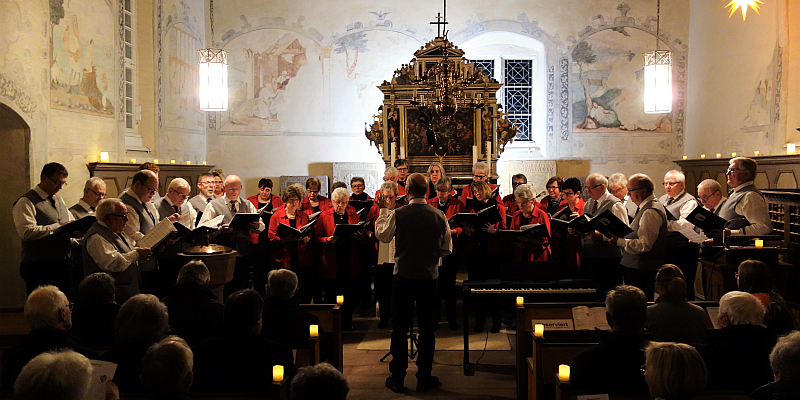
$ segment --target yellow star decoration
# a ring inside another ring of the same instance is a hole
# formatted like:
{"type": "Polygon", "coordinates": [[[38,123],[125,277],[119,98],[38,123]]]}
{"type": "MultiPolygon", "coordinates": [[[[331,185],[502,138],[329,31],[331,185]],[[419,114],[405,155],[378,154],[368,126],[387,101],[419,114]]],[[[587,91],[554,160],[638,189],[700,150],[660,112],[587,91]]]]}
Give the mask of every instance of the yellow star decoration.
{"type": "Polygon", "coordinates": [[[742,11],[743,21],[745,21],[748,7],[752,8],[756,13],[760,15],[759,10],[759,5],[764,3],[760,0],[731,0],[724,8],[730,8],[729,18],[735,13],[738,8],[741,8],[742,11]]]}

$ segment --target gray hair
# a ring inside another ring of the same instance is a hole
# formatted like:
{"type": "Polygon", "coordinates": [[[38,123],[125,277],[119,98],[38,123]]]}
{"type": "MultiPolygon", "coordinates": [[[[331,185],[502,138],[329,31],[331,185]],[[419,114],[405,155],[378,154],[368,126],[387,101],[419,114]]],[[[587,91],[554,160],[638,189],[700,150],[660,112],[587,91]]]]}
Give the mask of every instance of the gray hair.
{"type": "Polygon", "coordinates": [[[268,277],[268,281],[269,291],[271,295],[288,298],[293,297],[298,284],[298,279],[296,274],[292,271],[288,269],[277,269],[269,272],[268,277]]]}
{"type": "Polygon", "coordinates": [[[477,171],[482,171],[487,174],[491,173],[489,165],[485,162],[484,161],[480,161],[478,162],[477,162],[473,165],[472,170],[473,174],[477,171]]]}
{"type": "Polygon", "coordinates": [[[739,160],[739,165],[742,169],[747,171],[749,175],[749,180],[755,179],[757,172],[757,162],[753,159],[745,157],[736,157],[729,160],[729,164],[735,163],[734,162],[739,160]]]}
{"type": "Polygon", "coordinates": [[[193,369],[193,352],[183,339],[174,335],[170,335],[149,347],[141,361],[141,367],[140,378],[144,386],[152,393],[181,393],[186,391],[185,385],[187,376],[193,369]]]}
{"type": "Polygon", "coordinates": [[[331,196],[331,200],[345,200],[349,198],[349,193],[347,189],[343,188],[337,188],[332,192],[331,196]]]}
{"type": "Polygon", "coordinates": [[[441,174],[441,178],[446,177],[446,172],[441,162],[432,162],[427,169],[426,176],[428,178],[429,178],[434,166],[435,166],[439,167],[441,174]]]}
{"type": "Polygon", "coordinates": [[[765,312],[765,308],[755,296],[749,293],[738,291],[731,291],[722,296],[719,302],[719,319],[726,317],[730,325],[763,325],[763,320],[765,312]]]}
{"type": "Polygon", "coordinates": [[[98,272],[86,276],[80,283],[78,287],[79,299],[86,304],[103,304],[113,302],[115,298],[115,279],[107,273],[103,272],[98,272]]]}
{"type": "Polygon", "coordinates": [[[619,186],[623,186],[627,185],[628,181],[628,178],[623,174],[618,172],[611,175],[608,179],[608,185],[609,187],[614,186],[614,187],[619,186]]]}
{"type": "Polygon", "coordinates": [[[328,363],[321,363],[314,366],[302,367],[298,371],[291,383],[290,392],[290,400],[315,400],[319,399],[342,400],[346,400],[349,392],[349,386],[347,381],[341,372],[328,363]]]}
{"type": "Polygon", "coordinates": [[[98,177],[90,177],[85,183],[84,188],[87,189],[93,190],[96,186],[101,185],[105,187],[106,185],[105,181],[102,178],[98,177]]]}
{"type": "Polygon", "coordinates": [[[800,331],[793,331],[787,335],[779,338],[769,357],[772,369],[775,375],[780,375],[780,379],[789,382],[796,382],[800,381],[800,331]]]}
{"type": "Polygon", "coordinates": [[[285,204],[289,199],[293,198],[297,198],[298,200],[302,200],[305,196],[305,192],[303,188],[299,187],[301,185],[295,184],[286,187],[283,192],[281,198],[285,204]]]}
{"type": "Polygon", "coordinates": [[[149,294],[137,294],[126,301],[119,310],[115,322],[115,341],[116,345],[148,344],[156,342],[163,338],[169,331],[169,318],[167,308],[156,296],[149,294]]]}
{"type": "Polygon", "coordinates": [[[685,182],[685,176],[683,172],[676,170],[671,170],[666,173],[664,178],[665,180],[671,177],[675,179],[677,183],[678,182],[685,182]]]}
{"type": "Polygon", "coordinates": [[[191,188],[189,184],[185,179],[178,177],[179,178],[174,178],[169,184],[168,189],[172,189],[176,191],[178,190],[176,189],[182,189],[191,190],[191,188]]]}
{"type": "Polygon", "coordinates": [[[302,185],[304,184],[296,183],[288,186],[293,187],[294,187],[298,189],[298,193],[300,194],[300,199],[302,200],[306,195],[306,191],[304,186],[302,185]]]}
{"type": "Polygon", "coordinates": [[[514,191],[514,195],[528,201],[532,201],[536,199],[536,194],[535,190],[532,185],[528,184],[522,184],[518,185],[514,191]]]}
{"type": "Polygon", "coordinates": [[[180,270],[176,282],[177,284],[186,283],[192,283],[203,286],[207,286],[210,280],[210,272],[204,262],[199,259],[193,259],[183,266],[180,270]]]}
{"type": "Polygon", "coordinates": [[[703,188],[707,188],[711,190],[713,194],[713,192],[721,191],[721,186],[718,181],[717,181],[713,179],[705,179],[699,184],[698,185],[698,189],[703,188]]]}
{"type": "Polygon", "coordinates": [[[439,190],[439,188],[445,188],[447,192],[451,192],[453,188],[452,182],[451,178],[443,176],[443,177],[438,180],[435,184],[434,190],[439,190]]]}
{"type": "Polygon", "coordinates": [[[384,176],[388,174],[391,175],[398,175],[399,171],[395,167],[391,166],[387,168],[386,168],[384,172],[384,176]]]}
{"type": "Polygon", "coordinates": [[[592,181],[597,185],[604,185],[608,188],[608,179],[603,175],[599,173],[593,173],[586,177],[587,186],[588,188],[588,182],[592,181]]]}
{"type": "Polygon", "coordinates": [[[27,300],[24,306],[24,317],[31,330],[48,329],[56,329],[60,320],[60,310],[65,306],[69,305],[69,301],[64,293],[59,290],[56,286],[49,285],[47,286],[41,286],[32,291],[27,300]]]}
{"type": "Polygon", "coordinates": [[[53,399],[66,400],[81,400],[88,398],[88,394],[91,384],[93,368],[88,358],[72,350],[42,353],[30,360],[23,368],[14,384],[14,398],[29,400],[49,400],[53,399]]]}
{"type": "Polygon", "coordinates": [[[96,207],[95,213],[97,220],[102,221],[109,215],[115,213],[115,209],[118,204],[125,208],[125,204],[118,198],[106,198],[101,200],[96,207]]]}
{"type": "Polygon", "coordinates": [[[382,194],[383,190],[387,189],[391,190],[394,194],[396,196],[398,195],[399,189],[399,185],[395,182],[391,181],[387,181],[382,184],[380,188],[382,194]]]}

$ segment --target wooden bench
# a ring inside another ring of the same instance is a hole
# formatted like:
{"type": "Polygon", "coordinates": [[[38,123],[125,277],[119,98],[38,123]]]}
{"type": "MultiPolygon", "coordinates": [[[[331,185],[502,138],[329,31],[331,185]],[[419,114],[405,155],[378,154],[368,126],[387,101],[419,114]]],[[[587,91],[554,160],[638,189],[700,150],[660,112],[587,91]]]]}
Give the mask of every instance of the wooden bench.
{"type": "MultiPolygon", "coordinates": [[[[319,320],[321,329],[324,330],[324,340],[327,340],[331,350],[329,363],[343,373],[343,344],[341,314],[341,307],[334,304],[302,304],[301,308],[315,315],[319,320]]],[[[309,361],[314,357],[319,364],[319,341],[316,342],[316,356],[311,354],[301,356],[305,358],[308,357],[309,361]]],[[[299,350],[297,358],[301,358],[299,350]]]]}
{"type": "MultiPolygon", "coordinates": [[[[604,331],[594,330],[546,330],[542,339],[534,339],[532,320],[561,320],[572,319],[572,308],[577,306],[604,307],[604,303],[527,303],[517,309],[516,353],[517,383],[517,399],[541,400],[545,398],[545,384],[551,382],[549,377],[556,372],[559,364],[569,364],[574,356],[584,349],[600,343],[604,331]]],[[[703,308],[719,306],[717,302],[693,302],[703,308]]],[[[710,320],[707,316],[707,329],[714,329],[710,320]]]]}

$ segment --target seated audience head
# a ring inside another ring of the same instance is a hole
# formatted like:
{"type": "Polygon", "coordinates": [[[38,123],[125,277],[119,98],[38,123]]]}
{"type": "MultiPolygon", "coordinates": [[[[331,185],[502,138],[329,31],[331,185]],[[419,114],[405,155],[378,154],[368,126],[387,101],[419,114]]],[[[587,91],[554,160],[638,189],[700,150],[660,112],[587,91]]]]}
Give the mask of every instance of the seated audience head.
{"type": "Polygon", "coordinates": [[[169,331],[169,318],[167,308],[156,296],[149,294],[137,294],[126,301],[119,310],[115,322],[115,344],[120,345],[135,345],[155,343],[163,338],[169,331]]]}
{"type": "Polygon", "coordinates": [[[331,200],[333,204],[333,208],[335,212],[340,215],[344,215],[349,201],[349,194],[346,188],[336,188],[331,194],[331,200]]]}
{"type": "Polygon", "coordinates": [[[426,196],[428,188],[427,183],[425,176],[419,173],[413,173],[408,177],[406,185],[406,191],[409,197],[414,198],[423,198],[426,196]]]}
{"type": "Polygon", "coordinates": [[[198,178],[197,186],[200,193],[202,193],[205,197],[210,198],[214,193],[215,184],[213,175],[209,173],[202,173],[198,178]]]}
{"type": "Polygon", "coordinates": [[[616,288],[608,292],[605,302],[607,320],[613,331],[620,333],[641,333],[646,323],[647,300],[642,290],[634,286],[626,285],[618,285],[616,288]]]}
{"type": "Polygon", "coordinates": [[[262,322],[262,315],[264,303],[262,297],[257,291],[250,289],[244,289],[229,295],[225,303],[224,314],[224,323],[227,330],[232,331],[253,331],[257,333],[261,332],[262,322]]]}
{"type": "Polygon", "coordinates": [[[277,269],[269,272],[268,277],[267,292],[272,296],[287,298],[291,299],[296,294],[298,287],[298,279],[296,274],[292,271],[288,269],[277,269]]]}
{"type": "Polygon", "coordinates": [[[211,278],[210,276],[210,272],[204,262],[198,259],[193,259],[183,266],[179,272],[176,284],[193,284],[203,286],[208,286],[211,278]]]}
{"type": "Polygon", "coordinates": [[[188,199],[190,194],[191,188],[189,184],[185,179],[181,178],[174,178],[168,185],[167,197],[169,198],[173,205],[180,206],[188,199]]]}
{"type": "Polygon", "coordinates": [[[47,285],[49,286],[41,286],[31,292],[24,306],[24,317],[31,330],[59,330],[68,331],[72,326],[72,314],[71,310],[72,306],[65,294],[55,286],[47,285]]]}
{"type": "Polygon", "coordinates": [[[147,169],[139,171],[133,175],[132,182],[133,182],[129,190],[133,193],[144,203],[149,202],[158,191],[159,181],[157,174],[151,170],[147,169]]]}
{"type": "Polygon", "coordinates": [[[408,175],[409,171],[409,164],[406,159],[400,158],[395,160],[394,165],[398,172],[398,181],[405,181],[408,175]]]}
{"type": "Polygon", "coordinates": [[[640,205],[647,198],[653,194],[654,190],[654,182],[646,174],[637,173],[630,177],[627,185],[628,193],[631,199],[635,204],[640,205]]]}
{"type": "Polygon", "coordinates": [[[89,398],[89,390],[91,386],[93,368],[89,360],[84,356],[72,350],[42,353],[30,360],[21,371],[14,385],[14,398],[21,400],[83,400],[89,398]]]}
{"type": "Polygon", "coordinates": [[[109,274],[102,272],[87,275],[80,283],[78,289],[79,298],[82,303],[96,305],[115,302],[115,279],[109,274]]]}
{"type": "Polygon", "coordinates": [[[124,203],[118,198],[107,198],[100,201],[96,209],[95,215],[98,221],[102,221],[105,225],[115,233],[119,234],[122,233],[127,224],[128,218],[128,211],[124,203]]]}
{"type": "Polygon", "coordinates": [[[800,331],[793,331],[787,335],[778,338],[777,342],[769,356],[771,365],[776,381],[780,380],[797,384],[800,383],[800,331]]]}
{"type": "Polygon", "coordinates": [[[731,291],[722,296],[719,302],[719,310],[718,321],[721,327],[725,327],[733,325],[762,325],[765,312],[765,308],[759,300],[753,295],[749,293],[738,291],[731,291]]]}
{"type": "Polygon", "coordinates": [[[393,167],[387,167],[384,173],[384,181],[390,181],[397,182],[398,180],[398,172],[397,168],[393,167]]]}
{"type": "Polygon", "coordinates": [[[705,390],[708,374],[704,361],[696,349],[689,345],[681,343],[663,342],[650,342],[645,349],[646,362],[644,368],[645,380],[653,397],[666,400],[681,400],[690,399],[705,390]]]}
{"type": "Polygon", "coordinates": [[[365,182],[363,177],[359,177],[355,176],[351,178],[350,183],[352,191],[354,195],[359,195],[363,194],[365,187],[365,182]]]}
{"type": "Polygon", "coordinates": [[[96,207],[101,199],[106,197],[106,184],[102,178],[96,177],[90,177],[86,182],[84,188],[82,200],[92,207],[96,207]]]}
{"type": "Polygon", "coordinates": [[[720,203],[723,197],[722,190],[720,183],[713,179],[705,179],[697,186],[697,196],[705,207],[709,209],[715,209],[720,203]]]}
{"type": "Polygon", "coordinates": [[[489,178],[490,167],[487,163],[483,161],[479,161],[474,164],[472,168],[473,178],[473,182],[487,182],[489,178]]]}
{"type": "Polygon", "coordinates": [[[346,400],[349,392],[349,386],[347,381],[341,372],[328,363],[323,363],[313,366],[301,367],[291,381],[290,400],[346,400]]]}
{"type": "MultiPolygon", "coordinates": [[[[554,199],[560,197],[563,182],[562,178],[558,176],[550,177],[546,183],[546,189],[548,196],[554,199]]],[[[587,181],[588,184],[588,178],[587,181]]]]}
{"type": "Polygon", "coordinates": [[[655,291],[659,294],[659,299],[663,298],[665,300],[671,302],[680,302],[686,299],[686,290],[687,284],[685,281],[685,277],[681,270],[676,266],[672,264],[664,264],[656,273],[655,291]]]}
{"type": "Polygon", "coordinates": [[[762,261],[749,259],[742,262],[738,267],[737,278],[738,289],[748,293],[770,293],[772,290],[772,281],[770,269],[768,265],[762,261]]]}
{"type": "Polygon", "coordinates": [[[675,170],[669,170],[665,175],[663,184],[666,191],[668,197],[677,197],[680,193],[684,191],[685,187],[685,175],[681,171],[675,170]]]}
{"type": "Polygon", "coordinates": [[[579,179],[572,177],[564,180],[562,187],[562,192],[564,195],[564,197],[570,205],[574,206],[578,201],[580,199],[581,187],[582,186],[579,179]]]}
{"type": "Polygon", "coordinates": [[[586,181],[586,189],[587,193],[591,199],[597,200],[601,198],[607,191],[608,182],[607,178],[603,175],[598,173],[594,173],[587,176],[586,181]]]}
{"type": "Polygon", "coordinates": [[[443,165],[439,162],[432,162],[426,171],[426,176],[431,183],[435,184],[440,178],[446,177],[446,173],[443,165]]]}
{"type": "Polygon", "coordinates": [[[174,335],[170,335],[149,347],[141,362],[140,378],[142,383],[149,392],[155,394],[169,394],[188,393],[193,380],[193,352],[182,338],[174,335]]]}
{"type": "Polygon", "coordinates": [[[492,190],[488,183],[484,181],[475,181],[470,185],[472,193],[474,199],[481,202],[487,202],[491,197],[492,190]]]}
{"type": "Polygon", "coordinates": [[[608,179],[608,185],[607,189],[610,193],[616,197],[621,200],[628,194],[626,186],[628,181],[627,177],[621,173],[613,173],[608,179]]]}

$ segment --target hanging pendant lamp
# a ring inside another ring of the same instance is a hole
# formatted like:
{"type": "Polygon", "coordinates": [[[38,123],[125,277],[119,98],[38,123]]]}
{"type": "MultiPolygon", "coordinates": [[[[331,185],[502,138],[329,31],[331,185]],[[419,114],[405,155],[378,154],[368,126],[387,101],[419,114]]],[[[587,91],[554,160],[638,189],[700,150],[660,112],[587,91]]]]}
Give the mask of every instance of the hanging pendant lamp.
{"type": "MultiPolygon", "coordinates": [[[[223,50],[214,48],[198,49],[199,57],[199,99],[201,111],[226,111],[228,107],[227,62],[227,53],[223,50]]],[[[213,46],[214,30],[213,7],[213,0],[211,0],[210,5],[211,34],[212,48],[213,46]]]]}
{"type": "Polygon", "coordinates": [[[670,50],[659,50],[660,20],[660,0],[657,0],[657,9],[656,49],[651,52],[644,53],[644,112],[648,114],[655,114],[670,113],[672,104],[672,56],[670,50]]]}

